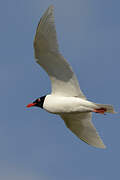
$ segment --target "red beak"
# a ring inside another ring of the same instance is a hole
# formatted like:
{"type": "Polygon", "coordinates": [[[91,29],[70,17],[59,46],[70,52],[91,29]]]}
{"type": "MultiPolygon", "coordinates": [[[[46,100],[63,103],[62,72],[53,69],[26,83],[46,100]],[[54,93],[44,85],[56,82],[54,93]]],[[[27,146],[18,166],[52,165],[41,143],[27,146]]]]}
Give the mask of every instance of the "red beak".
{"type": "Polygon", "coordinates": [[[26,106],[27,108],[28,106],[28,108],[36,105],[36,103],[31,103],[26,106]]]}

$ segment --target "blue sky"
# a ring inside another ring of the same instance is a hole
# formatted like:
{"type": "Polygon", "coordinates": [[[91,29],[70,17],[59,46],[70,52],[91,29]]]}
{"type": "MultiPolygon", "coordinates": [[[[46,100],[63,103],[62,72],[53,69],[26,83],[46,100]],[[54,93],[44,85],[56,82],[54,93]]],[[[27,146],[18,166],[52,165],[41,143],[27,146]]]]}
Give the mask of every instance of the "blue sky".
{"type": "Polygon", "coordinates": [[[120,34],[120,13],[119,9],[120,5],[120,1],[116,0],[85,0],[62,0],[58,1],[52,0],[23,0],[19,1],[11,0],[6,0],[1,2],[0,11],[0,43],[1,47],[0,58],[1,109],[0,128],[0,179],[5,180],[19,180],[23,179],[36,180],[89,180],[120,179],[120,174],[119,170],[120,164],[120,156],[119,158],[120,146],[119,140],[120,134],[120,114],[106,116],[93,114],[93,121],[103,140],[107,147],[105,150],[97,149],[89,146],[75,137],[65,126],[64,123],[58,116],[47,113],[41,109],[35,108],[28,109],[24,106],[36,98],[50,92],[50,82],[46,73],[35,63],[33,53],[33,40],[38,22],[44,11],[52,4],[55,6],[55,17],[56,27],[60,49],[62,53],[72,66],[78,78],[81,88],[88,99],[98,103],[102,103],[113,104],[117,112],[120,112],[120,104],[119,100],[120,86],[120,34]]]}

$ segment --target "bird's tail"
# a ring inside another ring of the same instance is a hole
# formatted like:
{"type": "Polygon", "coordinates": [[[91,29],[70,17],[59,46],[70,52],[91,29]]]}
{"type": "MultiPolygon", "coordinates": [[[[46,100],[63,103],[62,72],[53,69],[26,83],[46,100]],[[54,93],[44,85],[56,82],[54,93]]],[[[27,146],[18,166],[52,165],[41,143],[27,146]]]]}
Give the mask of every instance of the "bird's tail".
{"type": "Polygon", "coordinates": [[[105,113],[110,113],[115,114],[116,112],[115,113],[114,109],[112,105],[100,104],[95,104],[98,108],[95,109],[94,112],[99,113],[105,114],[103,113],[107,112],[105,113]]]}

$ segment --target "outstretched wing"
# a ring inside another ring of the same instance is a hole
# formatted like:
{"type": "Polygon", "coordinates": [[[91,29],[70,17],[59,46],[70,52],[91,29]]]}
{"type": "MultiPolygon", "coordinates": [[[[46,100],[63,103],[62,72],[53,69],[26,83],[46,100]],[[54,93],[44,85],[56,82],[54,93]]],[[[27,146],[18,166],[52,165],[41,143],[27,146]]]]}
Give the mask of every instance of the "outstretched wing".
{"type": "Polygon", "coordinates": [[[92,113],[80,113],[76,114],[65,114],[61,115],[61,117],[64,121],[67,127],[79,138],[88,144],[95,147],[100,148],[105,148],[105,146],[103,142],[97,132],[92,122],[91,123],[91,119],[92,113]]]}
{"type": "Polygon", "coordinates": [[[52,86],[52,94],[55,94],[65,96],[77,96],[85,99],[85,97],[81,91],[76,77],[72,70],[72,69],[65,59],[60,53],[59,51],[57,39],[55,26],[54,21],[54,9],[51,5],[43,15],[42,18],[41,18],[37,28],[35,37],[34,42],[34,52],[37,63],[44,68],[44,69],[48,74],[50,78],[52,86]]]}

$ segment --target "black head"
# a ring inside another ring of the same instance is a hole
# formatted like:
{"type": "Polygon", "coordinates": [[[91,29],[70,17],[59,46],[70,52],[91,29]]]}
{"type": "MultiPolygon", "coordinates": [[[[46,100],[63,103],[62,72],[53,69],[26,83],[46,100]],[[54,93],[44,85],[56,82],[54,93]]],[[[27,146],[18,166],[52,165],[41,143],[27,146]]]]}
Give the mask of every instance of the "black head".
{"type": "Polygon", "coordinates": [[[38,98],[32,103],[29,104],[25,107],[30,107],[34,106],[38,107],[43,108],[44,101],[46,96],[41,96],[43,97],[38,98]]]}

